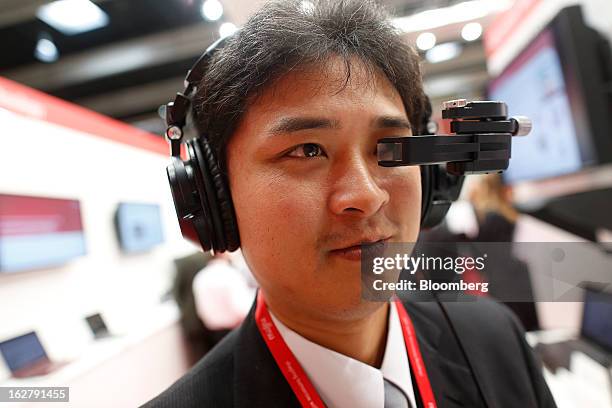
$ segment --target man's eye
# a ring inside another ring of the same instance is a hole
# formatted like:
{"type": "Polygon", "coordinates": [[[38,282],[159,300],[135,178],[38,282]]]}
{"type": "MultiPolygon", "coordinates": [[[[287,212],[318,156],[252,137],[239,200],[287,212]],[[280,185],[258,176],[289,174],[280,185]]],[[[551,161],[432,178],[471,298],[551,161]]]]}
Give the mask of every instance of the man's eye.
{"type": "Polygon", "coordinates": [[[320,145],[312,143],[302,144],[297,146],[286,155],[292,157],[308,158],[312,157],[316,157],[324,154],[322,147],[320,145]]]}

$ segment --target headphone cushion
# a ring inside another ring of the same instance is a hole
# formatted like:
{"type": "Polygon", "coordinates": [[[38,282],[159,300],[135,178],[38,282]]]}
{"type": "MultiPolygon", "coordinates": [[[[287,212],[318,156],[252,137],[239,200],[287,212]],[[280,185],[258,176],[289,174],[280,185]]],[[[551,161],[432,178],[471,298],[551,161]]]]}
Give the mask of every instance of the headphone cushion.
{"type": "Polygon", "coordinates": [[[203,154],[206,162],[206,166],[210,175],[215,189],[215,193],[219,211],[222,219],[223,231],[228,252],[233,251],[239,248],[239,236],[235,212],[228,184],[224,175],[220,170],[213,151],[207,139],[203,137],[199,139],[203,154]]]}
{"type": "Polygon", "coordinates": [[[204,210],[203,219],[209,227],[211,247],[206,250],[213,249],[217,251],[224,251],[226,247],[223,232],[222,219],[216,198],[216,194],[213,182],[209,173],[201,144],[196,140],[191,140],[186,143],[190,163],[193,169],[194,179],[196,184],[201,207],[204,210]]]}

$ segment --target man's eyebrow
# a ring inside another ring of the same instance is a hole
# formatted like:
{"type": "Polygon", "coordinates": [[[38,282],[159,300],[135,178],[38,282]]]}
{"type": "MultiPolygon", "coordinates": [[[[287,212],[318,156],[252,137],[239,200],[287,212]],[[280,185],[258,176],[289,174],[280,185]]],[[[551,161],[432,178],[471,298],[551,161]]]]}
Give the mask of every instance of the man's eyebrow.
{"type": "Polygon", "coordinates": [[[275,135],[296,132],[303,130],[316,129],[335,129],[340,127],[338,121],[333,120],[321,117],[285,117],[281,119],[268,131],[269,135],[275,135]]]}
{"type": "MultiPolygon", "coordinates": [[[[293,117],[285,117],[280,119],[267,133],[271,136],[290,133],[313,129],[337,129],[341,127],[339,121],[322,117],[304,117],[297,116],[293,117]]],[[[371,123],[371,127],[377,129],[391,128],[411,130],[411,125],[409,121],[403,117],[399,116],[378,116],[371,123]]]]}
{"type": "Polygon", "coordinates": [[[406,119],[400,116],[379,116],[372,121],[372,127],[381,129],[385,128],[412,129],[410,122],[406,119]]]}

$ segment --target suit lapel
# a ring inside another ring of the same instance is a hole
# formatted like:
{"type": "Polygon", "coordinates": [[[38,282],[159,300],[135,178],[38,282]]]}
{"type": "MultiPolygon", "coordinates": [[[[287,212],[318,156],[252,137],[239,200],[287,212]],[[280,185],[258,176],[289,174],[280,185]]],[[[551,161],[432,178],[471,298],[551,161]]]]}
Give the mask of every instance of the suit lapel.
{"type": "Polygon", "coordinates": [[[405,307],[412,320],[426,369],[438,408],[453,407],[482,407],[476,386],[473,382],[471,374],[466,362],[457,346],[456,341],[445,322],[432,316],[437,316],[440,312],[435,302],[404,302],[405,307]]]}
{"type": "Polygon", "coordinates": [[[261,337],[254,318],[255,302],[245,320],[238,330],[237,337],[237,342],[234,352],[234,399],[236,407],[270,407],[274,406],[293,407],[300,407],[299,403],[289,385],[282,374],[275,361],[261,337]]]}

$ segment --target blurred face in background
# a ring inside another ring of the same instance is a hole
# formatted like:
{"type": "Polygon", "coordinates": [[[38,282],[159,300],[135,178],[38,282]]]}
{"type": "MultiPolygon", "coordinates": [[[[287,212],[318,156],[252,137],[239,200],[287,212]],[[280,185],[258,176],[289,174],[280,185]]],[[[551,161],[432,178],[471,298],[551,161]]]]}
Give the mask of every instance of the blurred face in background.
{"type": "Polygon", "coordinates": [[[372,241],[415,242],[419,229],[421,202],[420,172],[418,167],[383,168],[377,165],[377,140],[384,137],[410,135],[411,131],[405,108],[397,91],[382,74],[369,74],[362,63],[353,60],[348,82],[344,62],[332,57],[327,64],[293,71],[277,80],[252,102],[227,147],[227,160],[230,186],[237,216],[243,254],[266,296],[268,303],[302,312],[321,319],[350,319],[365,316],[378,306],[361,300],[359,251],[341,249],[372,241]]]}

